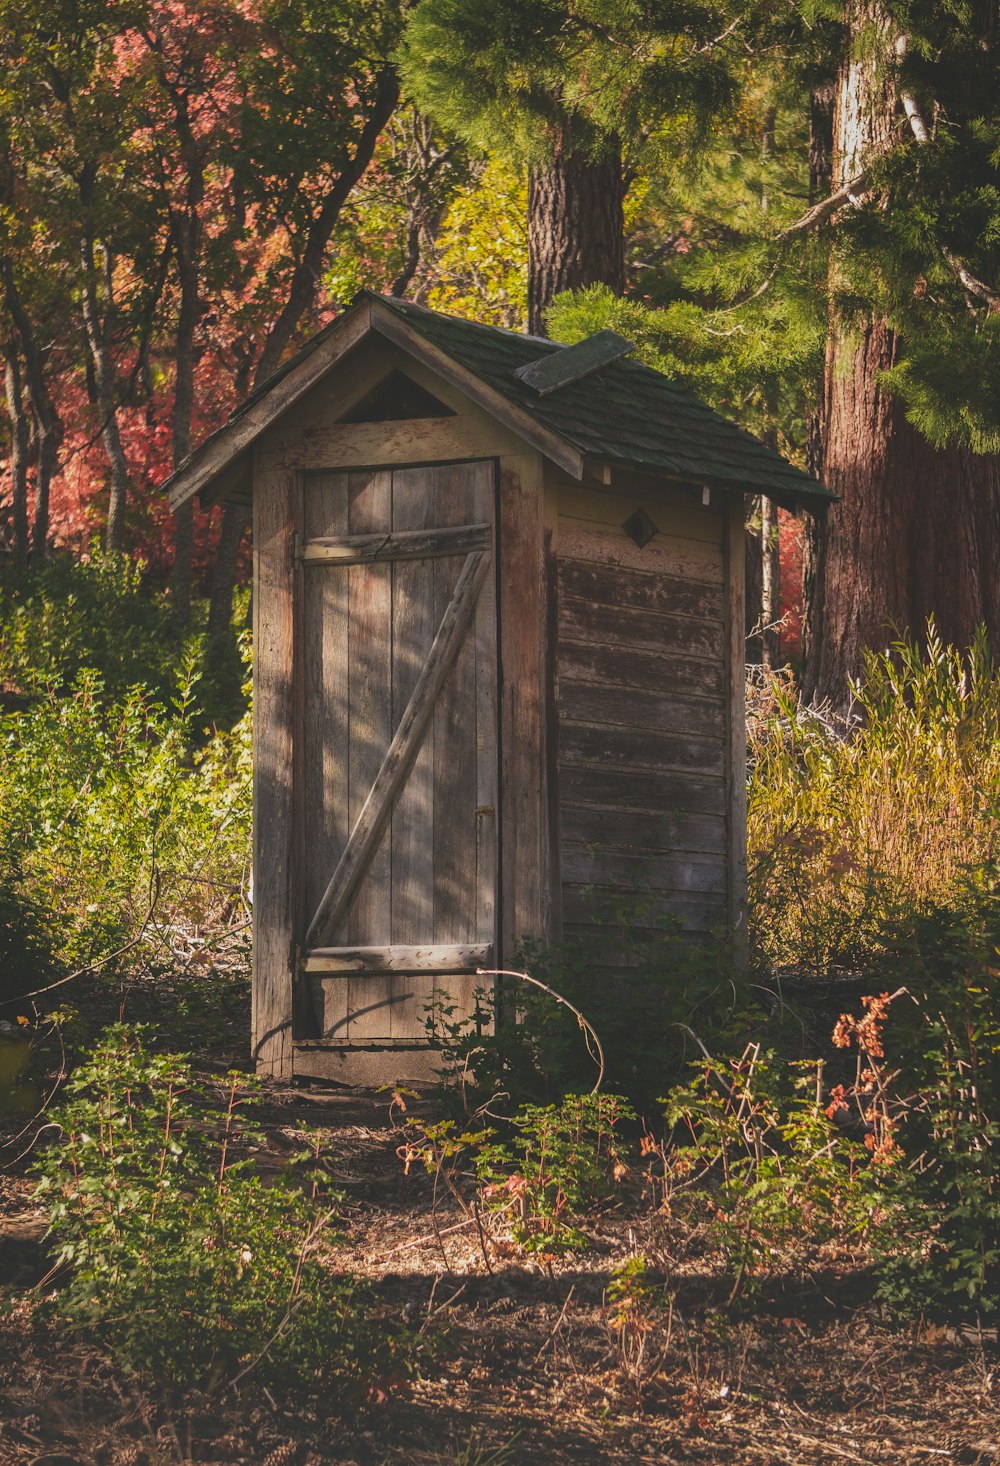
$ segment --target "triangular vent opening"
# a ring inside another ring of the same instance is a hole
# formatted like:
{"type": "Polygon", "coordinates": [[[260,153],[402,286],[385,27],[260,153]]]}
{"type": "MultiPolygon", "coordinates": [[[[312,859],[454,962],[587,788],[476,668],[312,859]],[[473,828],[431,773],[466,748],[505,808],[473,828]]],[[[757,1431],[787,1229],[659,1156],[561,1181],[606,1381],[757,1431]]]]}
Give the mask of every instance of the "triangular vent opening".
{"type": "Polygon", "coordinates": [[[339,420],[345,423],[359,423],[447,417],[456,415],[453,410],[441,402],[431,393],[397,369],[393,369],[348,413],[339,420]]]}

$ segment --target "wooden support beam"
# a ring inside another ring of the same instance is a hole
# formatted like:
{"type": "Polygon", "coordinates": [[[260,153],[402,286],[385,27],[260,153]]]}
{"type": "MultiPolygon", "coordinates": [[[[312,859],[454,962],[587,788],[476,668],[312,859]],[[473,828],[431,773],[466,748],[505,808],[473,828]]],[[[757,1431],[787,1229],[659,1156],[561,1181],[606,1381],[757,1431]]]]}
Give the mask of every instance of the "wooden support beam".
{"type": "Polygon", "coordinates": [[[386,947],[366,947],[314,949],[302,959],[301,967],[304,972],[316,975],[343,976],[368,973],[376,974],[387,973],[414,974],[423,972],[469,974],[493,964],[493,947],[491,943],[441,945],[437,946],[393,945],[386,947]]]}
{"type": "Polygon", "coordinates": [[[330,536],[307,540],[301,552],[301,558],[308,563],[322,562],[348,565],[376,561],[385,562],[407,558],[424,559],[462,554],[490,547],[491,526],[482,524],[430,531],[421,530],[349,536],[330,536]]]}

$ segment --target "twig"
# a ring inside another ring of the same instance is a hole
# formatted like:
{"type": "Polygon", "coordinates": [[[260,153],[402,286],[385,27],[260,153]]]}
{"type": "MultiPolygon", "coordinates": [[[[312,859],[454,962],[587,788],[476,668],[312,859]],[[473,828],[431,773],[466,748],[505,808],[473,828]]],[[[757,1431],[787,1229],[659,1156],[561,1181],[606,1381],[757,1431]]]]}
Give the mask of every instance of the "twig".
{"type": "Polygon", "coordinates": [[[13,1001],[17,1002],[43,995],[88,973],[98,970],[120,956],[132,950],[141,943],[154,913],[160,892],[160,876],[156,871],[152,883],[153,889],[150,904],[139,931],[136,936],[119,948],[42,988],[18,995],[13,1001]]]}
{"type": "Polygon", "coordinates": [[[599,1071],[597,1079],[590,1093],[595,1095],[600,1089],[605,1075],[605,1056],[599,1037],[593,1026],[575,1006],[549,985],[526,973],[514,970],[500,969],[486,969],[478,968],[476,976],[511,977],[536,987],[554,998],[557,1003],[567,1007],[575,1016],[587,1039],[588,1054],[598,1063],[599,1071]],[[591,1038],[597,1051],[596,1056],[590,1046],[591,1038]]]}
{"type": "Polygon", "coordinates": [[[532,1364],[536,1364],[545,1350],[558,1332],[574,1294],[576,1284],[574,1283],[570,1288],[558,1317],[533,1359],[532,1364]]]}

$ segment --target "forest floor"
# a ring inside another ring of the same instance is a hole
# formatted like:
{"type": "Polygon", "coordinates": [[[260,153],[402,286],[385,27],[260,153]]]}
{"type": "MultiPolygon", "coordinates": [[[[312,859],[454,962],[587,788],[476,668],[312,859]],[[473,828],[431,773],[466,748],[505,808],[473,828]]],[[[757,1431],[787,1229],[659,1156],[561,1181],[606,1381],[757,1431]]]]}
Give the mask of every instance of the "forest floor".
{"type": "Polygon", "coordinates": [[[701,1466],[834,1466],[891,1463],[895,1466],[1000,1466],[1000,1358],[996,1339],[939,1326],[892,1327],[872,1300],[872,1284],[861,1263],[842,1258],[807,1277],[773,1275],[741,1313],[726,1305],[733,1281],[711,1257],[691,1248],[637,1186],[625,1201],[587,1223],[592,1246],[549,1265],[491,1251],[489,1271],[475,1229],[456,1208],[432,1205],[432,1181],[417,1167],[407,1175],[396,1151],[407,1137],[385,1094],[273,1085],[265,1094],[266,1165],[277,1167],[301,1144],[300,1121],[328,1133],[335,1183],[346,1196],[336,1262],[368,1284],[379,1309],[435,1341],[416,1378],[354,1420],[344,1420],[325,1399],[283,1400],[254,1384],[252,1374],[228,1394],[177,1398],[129,1379],[94,1348],[32,1319],[31,1291],[48,1269],[42,1214],[22,1165],[0,1178],[0,1466],[157,1466],[182,1463],[264,1463],[268,1466],[315,1466],[330,1461],[368,1466],[515,1466],[519,1463],[697,1463],[701,1466]],[[639,1250],[672,1297],[672,1310],[649,1320],[643,1369],[625,1368],[607,1294],[613,1267],[639,1250]]]}

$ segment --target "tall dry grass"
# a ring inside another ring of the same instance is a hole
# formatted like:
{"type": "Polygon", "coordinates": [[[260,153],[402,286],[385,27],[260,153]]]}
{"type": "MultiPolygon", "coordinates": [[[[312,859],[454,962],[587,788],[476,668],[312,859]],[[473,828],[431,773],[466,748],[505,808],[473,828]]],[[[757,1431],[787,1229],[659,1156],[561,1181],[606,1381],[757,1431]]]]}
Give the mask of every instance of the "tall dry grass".
{"type": "Polygon", "coordinates": [[[1000,858],[1000,677],[982,633],[967,652],[943,644],[931,623],[925,645],[901,638],[886,653],[867,653],[848,717],[839,719],[799,705],[790,677],[780,675],[755,683],[749,691],[750,768],[748,814],[751,932],[757,960],[773,970],[864,970],[885,950],[899,924],[926,904],[951,900],[971,872],[1000,858]]]}

